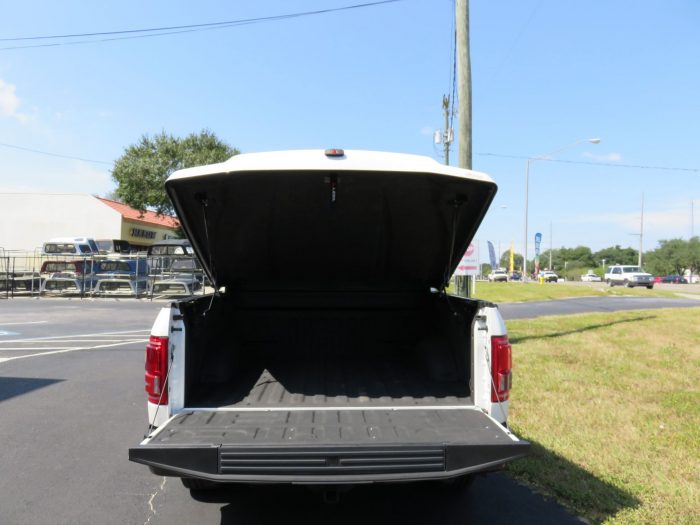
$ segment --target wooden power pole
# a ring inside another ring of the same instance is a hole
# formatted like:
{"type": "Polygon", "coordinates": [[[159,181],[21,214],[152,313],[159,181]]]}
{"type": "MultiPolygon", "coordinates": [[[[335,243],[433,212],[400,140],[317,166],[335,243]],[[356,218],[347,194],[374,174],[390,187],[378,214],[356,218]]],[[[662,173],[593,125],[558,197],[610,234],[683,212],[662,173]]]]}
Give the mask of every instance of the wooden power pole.
{"type": "MultiPolygon", "coordinates": [[[[458,91],[459,108],[458,112],[459,116],[458,123],[459,136],[458,151],[460,168],[472,169],[472,110],[470,53],[469,44],[469,11],[468,0],[456,0],[456,7],[455,18],[458,91]]],[[[459,276],[457,280],[458,294],[466,297],[470,297],[469,276],[459,276]]]]}
{"type": "Polygon", "coordinates": [[[471,73],[469,39],[469,15],[468,0],[456,0],[456,44],[458,64],[459,127],[459,168],[472,169],[472,106],[471,83],[471,73]]]}

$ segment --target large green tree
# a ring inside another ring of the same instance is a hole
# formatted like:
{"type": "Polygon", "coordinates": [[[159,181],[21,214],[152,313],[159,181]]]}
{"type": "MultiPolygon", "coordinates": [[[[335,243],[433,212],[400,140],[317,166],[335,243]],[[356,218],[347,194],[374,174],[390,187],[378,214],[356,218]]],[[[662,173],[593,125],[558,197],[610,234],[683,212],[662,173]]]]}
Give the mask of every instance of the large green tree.
{"type": "Polygon", "coordinates": [[[593,254],[593,257],[597,264],[603,264],[601,260],[605,259],[606,267],[614,264],[633,265],[637,264],[638,260],[638,251],[632,248],[621,248],[619,244],[612,247],[605,248],[593,254]]]}
{"type": "Polygon", "coordinates": [[[149,209],[161,214],[174,215],[173,208],[163,186],[168,176],[178,169],[221,162],[241,152],[220,140],[212,131],[204,130],[181,138],[162,132],[153,136],[143,135],[137,143],[127,147],[123,155],[116,161],[111,175],[118,185],[115,191],[116,196],[125,203],[140,210],[149,209]]]}
{"type": "MultiPolygon", "coordinates": [[[[501,255],[499,262],[500,267],[504,268],[509,269],[510,261],[510,250],[505,250],[501,255]]],[[[522,266],[523,258],[521,254],[514,252],[514,270],[519,271],[522,266]]]]}
{"type": "Polygon", "coordinates": [[[697,274],[700,264],[700,238],[694,237],[689,240],[677,239],[663,240],[659,241],[659,247],[655,250],[645,254],[645,268],[652,273],[659,275],[672,274],[678,274],[683,275],[686,270],[690,270],[693,274],[697,274]]]}

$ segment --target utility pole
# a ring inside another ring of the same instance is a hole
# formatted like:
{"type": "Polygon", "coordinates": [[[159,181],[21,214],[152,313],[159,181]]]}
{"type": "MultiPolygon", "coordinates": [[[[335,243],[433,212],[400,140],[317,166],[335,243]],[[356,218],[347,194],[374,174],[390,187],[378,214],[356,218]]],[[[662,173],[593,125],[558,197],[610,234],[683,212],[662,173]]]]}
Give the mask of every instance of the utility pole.
{"type": "MultiPolygon", "coordinates": [[[[472,118],[471,75],[469,40],[469,17],[468,0],[456,0],[455,18],[457,70],[459,109],[459,128],[459,141],[458,152],[460,168],[472,169],[472,118]]],[[[458,281],[463,285],[457,288],[463,290],[463,296],[470,297],[469,276],[458,277],[458,281]]]]}
{"type": "Polygon", "coordinates": [[[459,123],[459,167],[472,170],[472,106],[471,83],[471,73],[469,39],[469,15],[468,0],[456,0],[456,47],[458,63],[459,123]]]}

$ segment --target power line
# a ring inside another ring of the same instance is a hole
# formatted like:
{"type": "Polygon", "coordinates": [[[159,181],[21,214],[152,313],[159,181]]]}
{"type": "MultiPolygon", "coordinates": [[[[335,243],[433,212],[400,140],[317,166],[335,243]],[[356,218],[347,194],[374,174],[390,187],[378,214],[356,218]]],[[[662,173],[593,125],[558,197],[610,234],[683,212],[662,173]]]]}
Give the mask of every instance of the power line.
{"type": "Polygon", "coordinates": [[[66,42],[56,42],[2,47],[0,50],[23,49],[41,47],[51,47],[63,45],[71,45],[138,38],[156,37],[173,34],[219,29],[264,22],[277,21],[351,10],[398,2],[404,0],[380,0],[378,1],[332,8],[270,16],[206,23],[171,26],[110,31],[53,35],[30,36],[22,37],[0,38],[0,42],[11,42],[45,40],[55,40],[86,37],[109,36],[113,38],[94,39],[66,42]],[[131,35],[118,37],[114,35],[131,35]]]}
{"type": "Polygon", "coordinates": [[[515,38],[512,42],[510,46],[498,65],[492,72],[488,81],[487,84],[491,83],[498,75],[505,64],[509,61],[511,56],[518,45],[520,40],[526,32],[535,16],[540,8],[543,2],[542,0],[537,4],[536,4],[515,38]]]}
{"type": "MultiPolygon", "coordinates": [[[[685,168],[679,167],[657,166],[614,163],[565,160],[537,157],[537,161],[585,165],[624,168],[647,169],[653,170],[676,171],[691,172],[696,173],[700,172],[700,168],[685,168]]],[[[535,157],[510,155],[484,152],[485,153],[475,153],[479,156],[485,156],[501,158],[519,159],[526,160],[531,160],[535,157]]]]}
{"type": "MultiPolygon", "coordinates": [[[[549,162],[571,164],[625,168],[689,172],[696,173],[700,172],[700,168],[689,168],[630,164],[595,162],[567,160],[544,158],[537,158],[538,162],[549,162]]],[[[97,164],[112,165],[113,162],[61,154],[5,143],[0,143],[0,147],[8,148],[38,154],[71,160],[77,160],[97,164]]],[[[534,157],[484,152],[479,152],[474,155],[483,156],[523,160],[531,159],[534,157]]]]}
{"type": "Polygon", "coordinates": [[[19,146],[14,145],[5,143],[0,143],[0,147],[4,147],[38,154],[72,160],[77,160],[85,162],[100,164],[110,165],[114,164],[112,162],[90,159],[79,157],[60,154],[19,146]]]}

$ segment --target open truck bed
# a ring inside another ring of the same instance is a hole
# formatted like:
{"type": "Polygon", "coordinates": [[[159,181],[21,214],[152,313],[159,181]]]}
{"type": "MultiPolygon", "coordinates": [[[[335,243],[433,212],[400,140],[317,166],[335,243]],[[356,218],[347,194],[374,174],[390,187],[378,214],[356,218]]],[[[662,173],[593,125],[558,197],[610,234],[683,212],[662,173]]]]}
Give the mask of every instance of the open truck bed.
{"type": "Polygon", "coordinates": [[[527,453],[529,444],[512,436],[509,431],[480,410],[469,408],[429,407],[396,409],[341,409],[329,407],[319,410],[237,410],[188,412],[175,416],[137,447],[130,448],[130,460],[148,465],[157,473],[222,481],[324,483],[351,483],[355,480],[370,481],[401,481],[445,478],[493,468],[527,453]]]}
{"type": "Polygon", "coordinates": [[[450,478],[490,470],[527,453],[530,445],[511,434],[506,425],[511,378],[511,350],[504,322],[493,304],[448,295],[444,290],[496,193],[495,182],[483,174],[442,165],[418,156],[336,149],[239,155],[224,163],[182,170],[170,176],[165,185],[183,227],[216,293],[179,301],[162,310],[152,330],[146,358],[146,385],[151,433],[141,444],[129,450],[130,460],[148,465],[157,474],[183,477],[192,489],[201,481],[270,483],[349,484],[450,478]]]}

